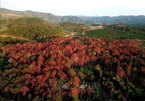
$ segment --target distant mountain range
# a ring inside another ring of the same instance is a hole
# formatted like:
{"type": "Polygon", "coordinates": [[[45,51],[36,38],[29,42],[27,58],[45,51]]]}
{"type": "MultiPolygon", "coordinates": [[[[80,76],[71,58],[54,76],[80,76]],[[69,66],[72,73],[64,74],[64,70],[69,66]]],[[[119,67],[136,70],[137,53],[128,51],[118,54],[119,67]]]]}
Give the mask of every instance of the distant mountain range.
{"type": "Polygon", "coordinates": [[[145,16],[142,15],[138,16],[119,16],[111,17],[107,16],[93,17],[84,16],[78,17],[86,21],[86,23],[91,23],[89,24],[94,23],[98,24],[96,23],[101,24],[103,23],[108,24],[122,24],[137,25],[145,25],[145,16]]]}
{"type": "Polygon", "coordinates": [[[98,16],[100,17],[96,16],[92,17],[88,16],[57,16],[50,13],[35,12],[27,10],[28,11],[17,11],[9,10],[4,8],[0,8],[0,19],[12,18],[25,17],[23,16],[30,17],[38,17],[53,23],[66,22],[84,23],[89,24],[105,24],[103,23],[108,24],[121,24],[138,25],[145,25],[145,16],[142,15],[138,16],[117,16],[113,17],[105,16],[98,16]]]}
{"type": "Polygon", "coordinates": [[[35,12],[27,10],[28,11],[15,11],[2,8],[0,8],[0,17],[1,19],[10,18],[25,17],[23,16],[30,17],[37,17],[41,18],[50,22],[58,23],[59,22],[71,22],[84,23],[84,19],[83,21],[81,18],[74,16],[57,16],[50,13],[35,12]]]}

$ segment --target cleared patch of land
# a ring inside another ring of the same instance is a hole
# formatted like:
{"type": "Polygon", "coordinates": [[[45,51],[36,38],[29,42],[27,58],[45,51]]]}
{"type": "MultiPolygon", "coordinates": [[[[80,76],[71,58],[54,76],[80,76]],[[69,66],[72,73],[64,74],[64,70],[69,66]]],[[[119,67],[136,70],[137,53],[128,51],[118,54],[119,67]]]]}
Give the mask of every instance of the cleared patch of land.
{"type": "Polygon", "coordinates": [[[6,34],[1,34],[0,37],[4,38],[8,38],[9,37],[14,39],[27,40],[28,42],[29,39],[22,37],[18,37],[6,34]]]}

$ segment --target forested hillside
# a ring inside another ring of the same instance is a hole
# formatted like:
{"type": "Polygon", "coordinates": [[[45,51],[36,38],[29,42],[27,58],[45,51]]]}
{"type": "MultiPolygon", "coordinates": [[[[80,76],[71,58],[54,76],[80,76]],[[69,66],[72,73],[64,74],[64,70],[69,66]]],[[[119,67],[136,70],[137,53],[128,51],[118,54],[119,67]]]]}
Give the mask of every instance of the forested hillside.
{"type": "Polygon", "coordinates": [[[23,17],[15,19],[8,19],[0,20],[0,45],[3,45],[9,43],[16,43],[18,40],[18,42],[22,42],[34,40],[40,41],[45,39],[49,37],[58,37],[65,36],[65,33],[61,27],[61,26],[54,24],[49,23],[39,18],[23,17]]]}
{"type": "Polygon", "coordinates": [[[139,47],[138,42],[130,40],[106,40],[98,38],[94,38],[82,37],[78,38],[70,37],[65,38],[55,38],[47,40],[43,43],[35,42],[27,42],[22,44],[18,43],[14,45],[7,45],[1,48],[0,55],[0,97],[1,101],[39,101],[87,101],[107,101],[105,100],[114,101],[144,101],[145,94],[145,90],[144,86],[145,82],[145,51],[139,47]]]}

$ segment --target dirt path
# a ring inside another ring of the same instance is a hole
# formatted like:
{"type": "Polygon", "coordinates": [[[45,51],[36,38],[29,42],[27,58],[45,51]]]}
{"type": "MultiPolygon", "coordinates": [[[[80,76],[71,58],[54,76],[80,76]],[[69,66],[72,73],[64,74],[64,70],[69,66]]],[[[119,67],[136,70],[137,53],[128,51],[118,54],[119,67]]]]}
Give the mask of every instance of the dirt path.
{"type": "Polygon", "coordinates": [[[7,38],[5,37],[9,37],[15,39],[28,40],[29,40],[29,39],[22,37],[16,37],[11,35],[1,34],[0,37],[7,38]]]}

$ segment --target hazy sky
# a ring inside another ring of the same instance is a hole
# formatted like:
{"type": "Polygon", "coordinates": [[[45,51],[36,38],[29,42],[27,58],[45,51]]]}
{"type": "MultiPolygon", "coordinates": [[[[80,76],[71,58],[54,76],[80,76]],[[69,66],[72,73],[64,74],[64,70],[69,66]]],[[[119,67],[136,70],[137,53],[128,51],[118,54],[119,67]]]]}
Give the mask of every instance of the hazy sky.
{"type": "Polygon", "coordinates": [[[2,2],[2,7],[14,10],[26,10],[39,11],[43,12],[52,13],[58,15],[80,15],[97,16],[104,16],[108,15],[109,16],[126,15],[145,15],[145,0],[1,0],[2,2]]]}

